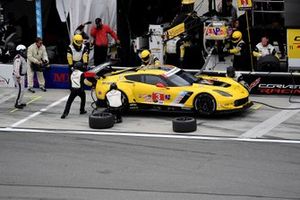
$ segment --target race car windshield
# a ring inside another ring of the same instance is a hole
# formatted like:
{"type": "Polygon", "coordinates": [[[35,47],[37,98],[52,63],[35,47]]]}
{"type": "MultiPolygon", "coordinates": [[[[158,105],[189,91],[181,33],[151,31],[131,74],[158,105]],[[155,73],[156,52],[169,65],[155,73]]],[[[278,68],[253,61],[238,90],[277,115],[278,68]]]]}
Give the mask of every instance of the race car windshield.
{"type": "Polygon", "coordinates": [[[175,85],[173,86],[187,86],[191,85],[198,80],[196,77],[191,74],[188,73],[182,70],[178,71],[178,72],[174,74],[169,77],[168,78],[169,81],[173,84],[175,85]]]}

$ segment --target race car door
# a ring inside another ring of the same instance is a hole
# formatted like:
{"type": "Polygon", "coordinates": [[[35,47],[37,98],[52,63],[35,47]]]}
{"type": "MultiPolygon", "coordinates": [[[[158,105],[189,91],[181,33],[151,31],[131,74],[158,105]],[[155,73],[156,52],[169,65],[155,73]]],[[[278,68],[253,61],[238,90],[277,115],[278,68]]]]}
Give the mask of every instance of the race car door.
{"type": "Polygon", "coordinates": [[[141,82],[136,83],[133,90],[134,95],[137,102],[138,103],[149,104],[164,105],[168,104],[172,95],[172,89],[169,88],[166,81],[162,77],[158,75],[148,74],[143,74],[145,75],[141,75],[141,82]]]}

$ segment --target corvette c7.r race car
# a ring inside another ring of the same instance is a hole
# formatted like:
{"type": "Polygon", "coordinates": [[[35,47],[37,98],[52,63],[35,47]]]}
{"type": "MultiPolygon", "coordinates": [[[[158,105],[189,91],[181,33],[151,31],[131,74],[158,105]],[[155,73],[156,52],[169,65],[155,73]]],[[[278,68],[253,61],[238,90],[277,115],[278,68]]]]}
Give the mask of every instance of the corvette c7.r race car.
{"type": "Polygon", "coordinates": [[[253,104],[249,99],[249,92],[244,86],[228,77],[208,76],[207,75],[195,76],[177,67],[169,65],[132,67],[114,71],[108,63],[96,67],[85,73],[89,84],[93,82],[98,103],[103,105],[106,100],[105,94],[109,91],[111,83],[116,83],[118,88],[122,93],[122,97],[126,108],[131,108],[144,109],[151,108],[165,110],[191,110],[197,113],[208,115],[220,112],[235,111],[243,110],[248,108],[253,104]]]}

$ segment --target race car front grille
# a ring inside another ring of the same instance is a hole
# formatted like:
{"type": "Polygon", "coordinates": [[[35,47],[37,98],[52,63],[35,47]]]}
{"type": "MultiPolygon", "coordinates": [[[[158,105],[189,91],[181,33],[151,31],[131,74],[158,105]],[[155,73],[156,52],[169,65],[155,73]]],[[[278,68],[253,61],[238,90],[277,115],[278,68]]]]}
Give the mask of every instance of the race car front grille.
{"type": "Polygon", "coordinates": [[[234,103],[234,106],[237,106],[235,107],[240,106],[246,104],[248,101],[248,97],[245,98],[236,100],[234,103]]]}

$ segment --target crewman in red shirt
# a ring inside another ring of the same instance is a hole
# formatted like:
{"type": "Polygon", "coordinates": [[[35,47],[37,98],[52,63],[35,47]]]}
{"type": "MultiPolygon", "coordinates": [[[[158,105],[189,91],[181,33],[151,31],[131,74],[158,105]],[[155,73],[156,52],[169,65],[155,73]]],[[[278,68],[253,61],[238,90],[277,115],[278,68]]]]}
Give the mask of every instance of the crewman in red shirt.
{"type": "Polygon", "coordinates": [[[101,18],[96,18],[95,20],[95,24],[91,29],[90,34],[94,39],[94,65],[96,66],[106,61],[107,56],[108,44],[108,34],[110,34],[117,44],[120,44],[120,42],[117,35],[107,24],[103,24],[101,18]]]}

